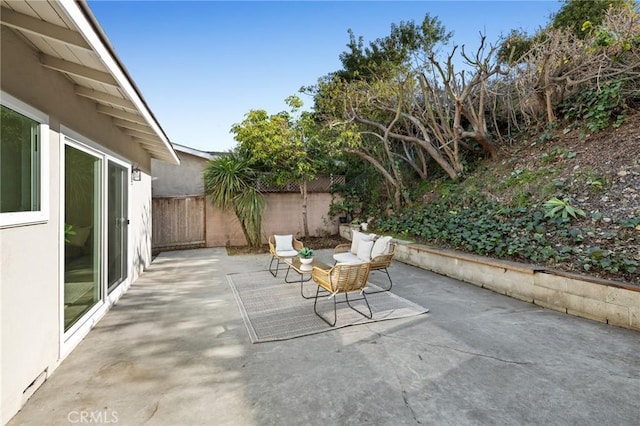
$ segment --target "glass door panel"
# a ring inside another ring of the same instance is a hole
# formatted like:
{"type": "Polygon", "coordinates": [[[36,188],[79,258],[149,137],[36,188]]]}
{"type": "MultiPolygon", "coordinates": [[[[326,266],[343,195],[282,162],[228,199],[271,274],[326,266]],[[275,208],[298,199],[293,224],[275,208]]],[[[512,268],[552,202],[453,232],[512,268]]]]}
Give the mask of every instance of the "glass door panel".
{"type": "Polygon", "coordinates": [[[102,263],[101,259],[102,235],[101,229],[102,169],[102,159],[66,144],[65,149],[65,246],[64,277],[64,330],[68,330],[86,313],[101,300],[101,275],[102,263]]]}
{"type": "Polygon", "coordinates": [[[109,160],[108,165],[108,204],[107,209],[108,221],[107,228],[108,239],[107,243],[108,257],[108,291],[110,292],[114,289],[127,278],[127,232],[128,228],[127,209],[127,169],[109,160]]]}

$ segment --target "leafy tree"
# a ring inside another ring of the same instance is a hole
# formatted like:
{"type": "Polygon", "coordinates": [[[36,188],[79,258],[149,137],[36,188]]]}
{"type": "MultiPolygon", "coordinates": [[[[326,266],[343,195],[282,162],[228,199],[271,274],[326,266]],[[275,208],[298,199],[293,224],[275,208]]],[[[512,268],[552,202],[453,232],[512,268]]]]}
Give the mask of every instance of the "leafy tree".
{"type": "Polygon", "coordinates": [[[242,122],[233,125],[231,130],[239,144],[239,149],[248,154],[261,169],[267,172],[271,182],[279,186],[294,182],[299,184],[302,198],[303,224],[305,236],[309,236],[307,213],[307,182],[315,177],[318,172],[328,168],[328,155],[327,146],[320,134],[320,130],[315,122],[311,113],[307,111],[298,112],[303,104],[298,96],[290,96],[285,101],[291,110],[269,115],[265,110],[252,110],[248,112],[242,122]]]}
{"type": "Polygon", "coordinates": [[[548,28],[523,57],[521,66],[514,68],[516,86],[520,89],[520,97],[525,103],[535,98],[539,106],[537,112],[544,112],[548,123],[556,121],[556,108],[564,99],[587,89],[597,81],[598,90],[605,83],[620,79],[627,80],[632,87],[638,87],[631,82],[638,81],[640,65],[640,24],[638,12],[630,8],[607,8],[600,26],[585,25],[586,32],[582,40],[573,31],[565,28],[548,28]]]}
{"type": "Polygon", "coordinates": [[[601,25],[607,12],[612,9],[624,9],[637,10],[638,4],[633,0],[563,0],[563,5],[557,13],[552,18],[551,26],[556,29],[569,28],[577,38],[584,38],[586,35],[583,26],[585,22],[590,22],[591,25],[596,26],[601,25]]]}
{"type": "Polygon", "coordinates": [[[436,44],[441,42],[445,43],[449,41],[452,36],[445,28],[437,18],[433,18],[426,14],[422,22],[418,25],[415,21],[392,23],[389,35],[375,40],[365,47],[363,37],[356,38],[352,30],[348,30],[350,40],[347,46],[349,50],[340,54],[343,69],[336,72],[336,75],[346,80],[379,78],[393,73],[396,68],[415,60],[419,61],[424,59],[436,44]]]}
{"type": "Polygon", "coordinates": [[[424,147],[416,147],[422,140],[406,136],[405,129],[412,126],[404,115],[416,91],[416,80],[413,68],[424,62],[425,58],[438,42],[449,40],[451,36],[439,22],[427,14],[420,25],[412,21],[393,24],[389,35],[371,42],[366,47],[361,36],[358,40],[350,30],[350,40],[347,51],[339,55],[344,68],[319,80],[318,85],[308,90],[314,95],[316,116],[334,133],[334,138],[343,152],[356,156],[367,162],[379,172],[388,186],[392,188],[394,203],[398,208],[407,194],[402,182],[402,159],[408,161],[413,170],[424,173],[426,169],[424,147]]]}
{"type": "Polygon", "coordinates": [[[444,62],[436,56],[438,44],[448,41],[450,36],[438,20],[427,15],[420,26],[412,22],[393,25],[389,36],[375,40],[366,47],[350,33],[349,51],[343,53],[340,57],[345,68],[320,80],[315,88],[316,112],[319,118],[338,133],[337,139],[342,142],[341,149],[368,162],[383,176],[386,183],[392,188],[395,207],[408,202],[408,192],[403,182],[403,161],[422,179],[426,179],[429,162],[434,162],[453,180],[464,174],[463,155],[469,152],[476,156],[479,151],[492,156],[497,152],[491,140],[486,121],[486,84],[490,78],[501,71],[499,65],[493,61],[495,48],[486,49],[485,38],[481,37],[480,48],[473,54],[467,54],[463,46],[460,54],[470,69],[456,72],[453,57],[459,47],[454,47],[444,62]]]}
{"type": "Polygon", "coordinates": [[[519,63],[526,53],[530,50],[532,45],[534,42],[534,37],[529,36],[527,33],[521,30],[517,30],[513,29],[500,43],[497,55],[499,60],[503,63],[510,65],[513,65],[519,63]]]}
{"type": "Polygon", "coordinates": [[[210,160],[203,171],[205,191],[213,205],[224,210],[232,210],[240,222],[241,228],[249,246],[256,247],[261,246],[261,228],[262,216],[265,206],[265,200],[256,188],[257,173],[251,163],[251,159],[239,151],[234,151],[210,160]]]}
{"type": "Polygon", "coordinates": [[[503,116],[495,120],[518,129],[555,122],[557,106],[567,99],[571,99],[578,94],[593,91],[599,92],[609,82],[624,81],[621,91],[632,95],[637,92],[638,49],[640,42],[638,12],[638,3],[631,0],[595,0],[589,1],[563,0],[561,9],[550,18],[550,23],[531,36],[521,31],[514,30],[500,41],[498,56],[500,62],[510,66],[510,73],[506,78],[492,82],[492,92],[498,94],[493,99],[496,108],[503,116]]]}

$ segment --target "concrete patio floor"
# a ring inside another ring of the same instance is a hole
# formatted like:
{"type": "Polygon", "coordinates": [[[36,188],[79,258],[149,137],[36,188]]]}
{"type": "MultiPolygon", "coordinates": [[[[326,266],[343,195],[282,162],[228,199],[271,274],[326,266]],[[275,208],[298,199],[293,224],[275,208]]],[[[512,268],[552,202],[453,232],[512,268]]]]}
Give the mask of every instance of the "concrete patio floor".
{"type": "MultiPolygon", "coordinates": [[[[640,333],[551,311],[397,262],[390,271],[394,279],[393,292],[430,309],[427,315],[344,328],[287,341],[251,344],[225,274],[268,268],[269,255],[227,256],[224,248],[163,252],[115,306],[56,370],[13,419],[9,425],[61,425],[87,423],[130,425],[275,425],[366,424],[385,425],[640,425],[640,333]]],[[[370,276],[373,282],[385,279],[378,271],[370,276]]],[[[319,255],[329,260],[331,251],[321,250],[319,255]]]]}

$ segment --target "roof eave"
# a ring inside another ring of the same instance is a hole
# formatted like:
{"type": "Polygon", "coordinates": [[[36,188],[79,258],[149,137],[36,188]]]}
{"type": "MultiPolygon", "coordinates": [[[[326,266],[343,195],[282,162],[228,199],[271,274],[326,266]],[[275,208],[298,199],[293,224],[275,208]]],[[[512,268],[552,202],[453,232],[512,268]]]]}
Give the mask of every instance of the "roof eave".
{"type": "Polygon", "coordinates": [[[167,136],[144,99],[140,91],[110,44],[106,35],[100,26],[85,0],[57,0],[78,30],[101,60],[122,89],[138,110],[142,116],[158,137],[162,144],[163,151],[166,150],[167,157],[162,159],[177,165],[181,162],[171,144],[167,136]]]}

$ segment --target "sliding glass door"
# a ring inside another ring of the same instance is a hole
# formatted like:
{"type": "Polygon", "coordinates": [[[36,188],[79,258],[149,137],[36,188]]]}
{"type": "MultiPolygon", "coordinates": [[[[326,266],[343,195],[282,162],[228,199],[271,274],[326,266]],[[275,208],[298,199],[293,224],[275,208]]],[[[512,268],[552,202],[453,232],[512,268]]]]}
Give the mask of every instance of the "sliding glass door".
{"type": "Polygon", "coordinates": [[[128,279],[128,199],[129,171],[126,165],[108,155],[68,139],[64,149],[64,278],[63,291],[64,304],[63,313],[64,333],[72,336],[84,321],[104,306],[110,293],[128,279]]]}
{"type": "Polygon", "coordinates": [[[126,168],[112,161],[108,161],[107,216],[107,231],[108,269],[107,273],[108,293],[113,290],[127,278],[128,266],[127,258],[128,234],[127,202],[128,198],[127,187],[128,179],[127,180],[128,172],[126,168]]]}
{"type": "Polygon", "coordinates": [[[65,145],[65,194],[64,227],[65,231],[64,268],[64,330],[67,331],[102,299],[102,188],[103,160],[98,156],[70,145],[65,145]]]}

